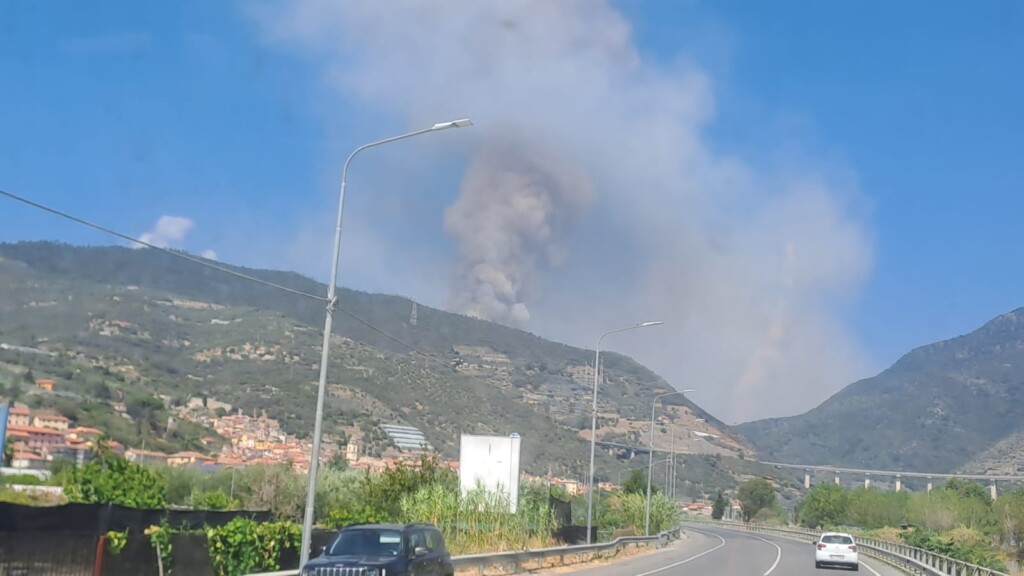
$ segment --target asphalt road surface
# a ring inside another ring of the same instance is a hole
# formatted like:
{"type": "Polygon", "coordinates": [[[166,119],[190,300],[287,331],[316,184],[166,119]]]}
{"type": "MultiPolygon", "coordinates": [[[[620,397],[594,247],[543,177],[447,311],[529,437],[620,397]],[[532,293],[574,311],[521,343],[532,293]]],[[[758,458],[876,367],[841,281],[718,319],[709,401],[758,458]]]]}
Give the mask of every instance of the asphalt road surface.
{"type": "MultiPolygon", "coordinates": [[[[561,573],[576,576],[837,576],[854,571],[841,568],[815,569],[813,548],[807,543],[767,535],[733,531],[709,527],[688,527],[684,528],[688,536],[673,543],[661,550],[643,554],[606,565],[561,573]]],[[[890,566],[861,554],[860,574],[867,576],[901,576],[901,572],[890,566]]]]}

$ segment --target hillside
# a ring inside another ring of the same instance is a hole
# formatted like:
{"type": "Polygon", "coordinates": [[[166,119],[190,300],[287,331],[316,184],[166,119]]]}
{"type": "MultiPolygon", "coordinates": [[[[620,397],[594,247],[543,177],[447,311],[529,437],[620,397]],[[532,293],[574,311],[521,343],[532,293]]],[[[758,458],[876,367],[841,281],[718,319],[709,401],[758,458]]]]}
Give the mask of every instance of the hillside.
{"type": "MultiPolygon", "coordinates": [[[[57,378],[59,392],[44,401],[86,423],[116,423],[125,442],[200,448],[199,438],[211,432],[171,423],[168,415],[191,399],[210,397],[247,413],[262,412],[279,421],[285,432],[308,438],[314,405],[323,315],[323,302],[269,288],[156,251],[109,247],[81,247],[35,242],[0,245],[0,343],[40,349],[51,356],[0,349],[0,385],[25,387],[32,376],[57,378]],[[126,414],[123,404],[153,404],[152,397],[163,402],[144,413],[126,414]]],[[[372,455],[390,448],[379,423],[404,423],[422,429],[431,445],[454,458],[460,433],[523,434],[524,466],[530,470],[579,474],[585,467],[589,434],[588,405],[592,352],[544,340],[523,331],[418,305],[412,323],[412,300],[341,289],[338,296],[345,313],[336,315],[325,431],[337,440],[358,435],[372,455]],[[403,343],[432,357],[415,354],[403,343]]],[[[654,394],[671,389],[663,379],[624,355],[603,353],[600,439],[636,444],[654,394]]],[[[719,441],[676,436],[679,448],[727,455],[749,447],[732,431],[686,399],[665,402],[678,423],[707,417],[706,431],[720,435],[719,441]]],[[[326,293],[326,286],[293,273],[237,269],[249,274],[316,295],[326,293]]],[[[618,468],[611,455],[601,454],[602,470],[618,468]]],[[[659,444],[667,444],[667,429],[659,426],[659,444]]]]}
{"type": "Polygon", "coordinates": [[[753,443],[762,460],[770,461],[929,472],[950,472],[965,468],[982,472],[1000,462],[1004,464],[1021,450],[1020,434],[1024,432],[1024,307],[996,318],[970,334],[914,349],[881,374],[850,385],[817,407],[800,416],[751,422],[736,427],[753,443]]]}

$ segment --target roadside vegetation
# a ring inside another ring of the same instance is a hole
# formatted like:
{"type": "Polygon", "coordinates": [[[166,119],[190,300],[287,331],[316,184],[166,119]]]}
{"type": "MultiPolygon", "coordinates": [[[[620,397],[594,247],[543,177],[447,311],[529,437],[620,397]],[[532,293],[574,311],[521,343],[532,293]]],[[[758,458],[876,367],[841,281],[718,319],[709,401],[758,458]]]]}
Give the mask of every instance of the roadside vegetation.
{"type": "Polygon", "coordinates": [[[993,501],[984,486],[978,483],[955,478],[929,492],[894,492],[860,488],[846,489],[830,483],[819,484],[812,489],[796,509],[797,521],[805,527],[827,529],[843,528],[865,536],[897,541],[986,567],[1006,572],[1008,560],[1020,560],[1024,555],[1024,488],[1001,494],[993,501]]]}
{"type": "MultiPolygon", "coordinates": [[[[205,473],[190,468],[150,468],[131,463],[100,446],[94,461],[80,467],[63,464],[46,484],[63,487],[65,497],[59,503],[0,485],[0,501],[29,505],[50,505],[68,502],[92,504],[111,503],[129,507],[210,510],[271,510],[275,522],[260,524],[240,517],[223,527],[204,530],[217,574],[243,574],[256,569],[274,570],[281,551],[298,547],[299,523],[305,496],[305,477],[284,466],[256,466],[205,473]],[[253,550],[272,551],[259,556],[253,550]]],[[[461,495],[456,474],[431,457],[424,457],[416,467],[396,466],[377,474],[342,469],[340,465],[325,467],[320,476],[315,520],[322,529],[334,529],[354,523],[397,522],[432,522],[443,531],[452,554],[528,549],[557,545],[552,532],[557,528],[552,500],[565,498],[545,484],[526,483],[520,487],[516,511],[510,513],[506,497],[480,489],[461,495]]],[[[636,490],[603,497],[595,508],[598,528],[606,532],[624,530],[643,534],[645,518],[645,495],[636,490]]],[[[657,492],[652,500],[651,531],[662,531],[678,523],[678,509],[663,495],[657,492]]],[[[145,533],[167,566],[174,566],[170,537],[178,532],[168,525],[153,526],[145,533]]],[[[107,534],[112,553],[124,544],[127,534],[107,534]]],[[[7,479],[30,485],[44,484],[33,476],[7,479]]],[[[633,484],[645,486],[646,477],[639,477],[633,484]]]]}

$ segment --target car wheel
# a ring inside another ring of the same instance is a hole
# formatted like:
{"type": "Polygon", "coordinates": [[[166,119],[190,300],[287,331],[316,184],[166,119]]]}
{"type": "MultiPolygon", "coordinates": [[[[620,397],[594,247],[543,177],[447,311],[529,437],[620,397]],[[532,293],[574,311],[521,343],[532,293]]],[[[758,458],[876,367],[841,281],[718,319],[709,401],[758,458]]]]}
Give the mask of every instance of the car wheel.
{"type": "Polygon", "coordinates": [[[816,561],[815,563],[815,567],[816,569],[820,569],[821,567],[821,563],[816,561]]]}
{"type": "Polygon", "coordinates": [[[859,571],[859,564],[855,564],[852,566],[853,570],[854,571],[859,571]]]}

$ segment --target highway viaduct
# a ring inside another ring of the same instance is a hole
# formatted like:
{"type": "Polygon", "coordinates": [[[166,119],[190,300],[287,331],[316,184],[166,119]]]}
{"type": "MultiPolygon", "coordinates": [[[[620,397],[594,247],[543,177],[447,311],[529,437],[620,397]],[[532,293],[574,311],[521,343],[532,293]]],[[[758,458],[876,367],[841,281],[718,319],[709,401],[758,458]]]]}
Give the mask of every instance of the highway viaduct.
{"type": "MultiPolygon", "coordinates": [[[[872,478],[883,478],[892,480],[896,491],[902,491],[904,487],[904,479],[910,478],[927,480],[927,491],[931,491],[936,480],[945,480],[953,478],[978,481],[988,484],[991,498],[997,499],[997,483],[1024,484],[1024,475],[986,475],[922,472],[916,471],[899,471],[859,468],[850,468],[821,465],[795,464],[765,461],[755,461],[761,464],[779,469],[785,469],[803,472],[803,486],[810,489],[812,476],[817,473],[831,474],[835,483],[839,485],[841,476],[863,477],[864,487],[871,487],[872,478]]],[[[628,452],[631,457],[640,454],[645,455],[652,451],[649,447],[629,445],[611,442],[598,441],[597,444],[607,449],[628,452]]],[[[653,452],[669,454],[669,450],[655,448],[653,452]]]]}

